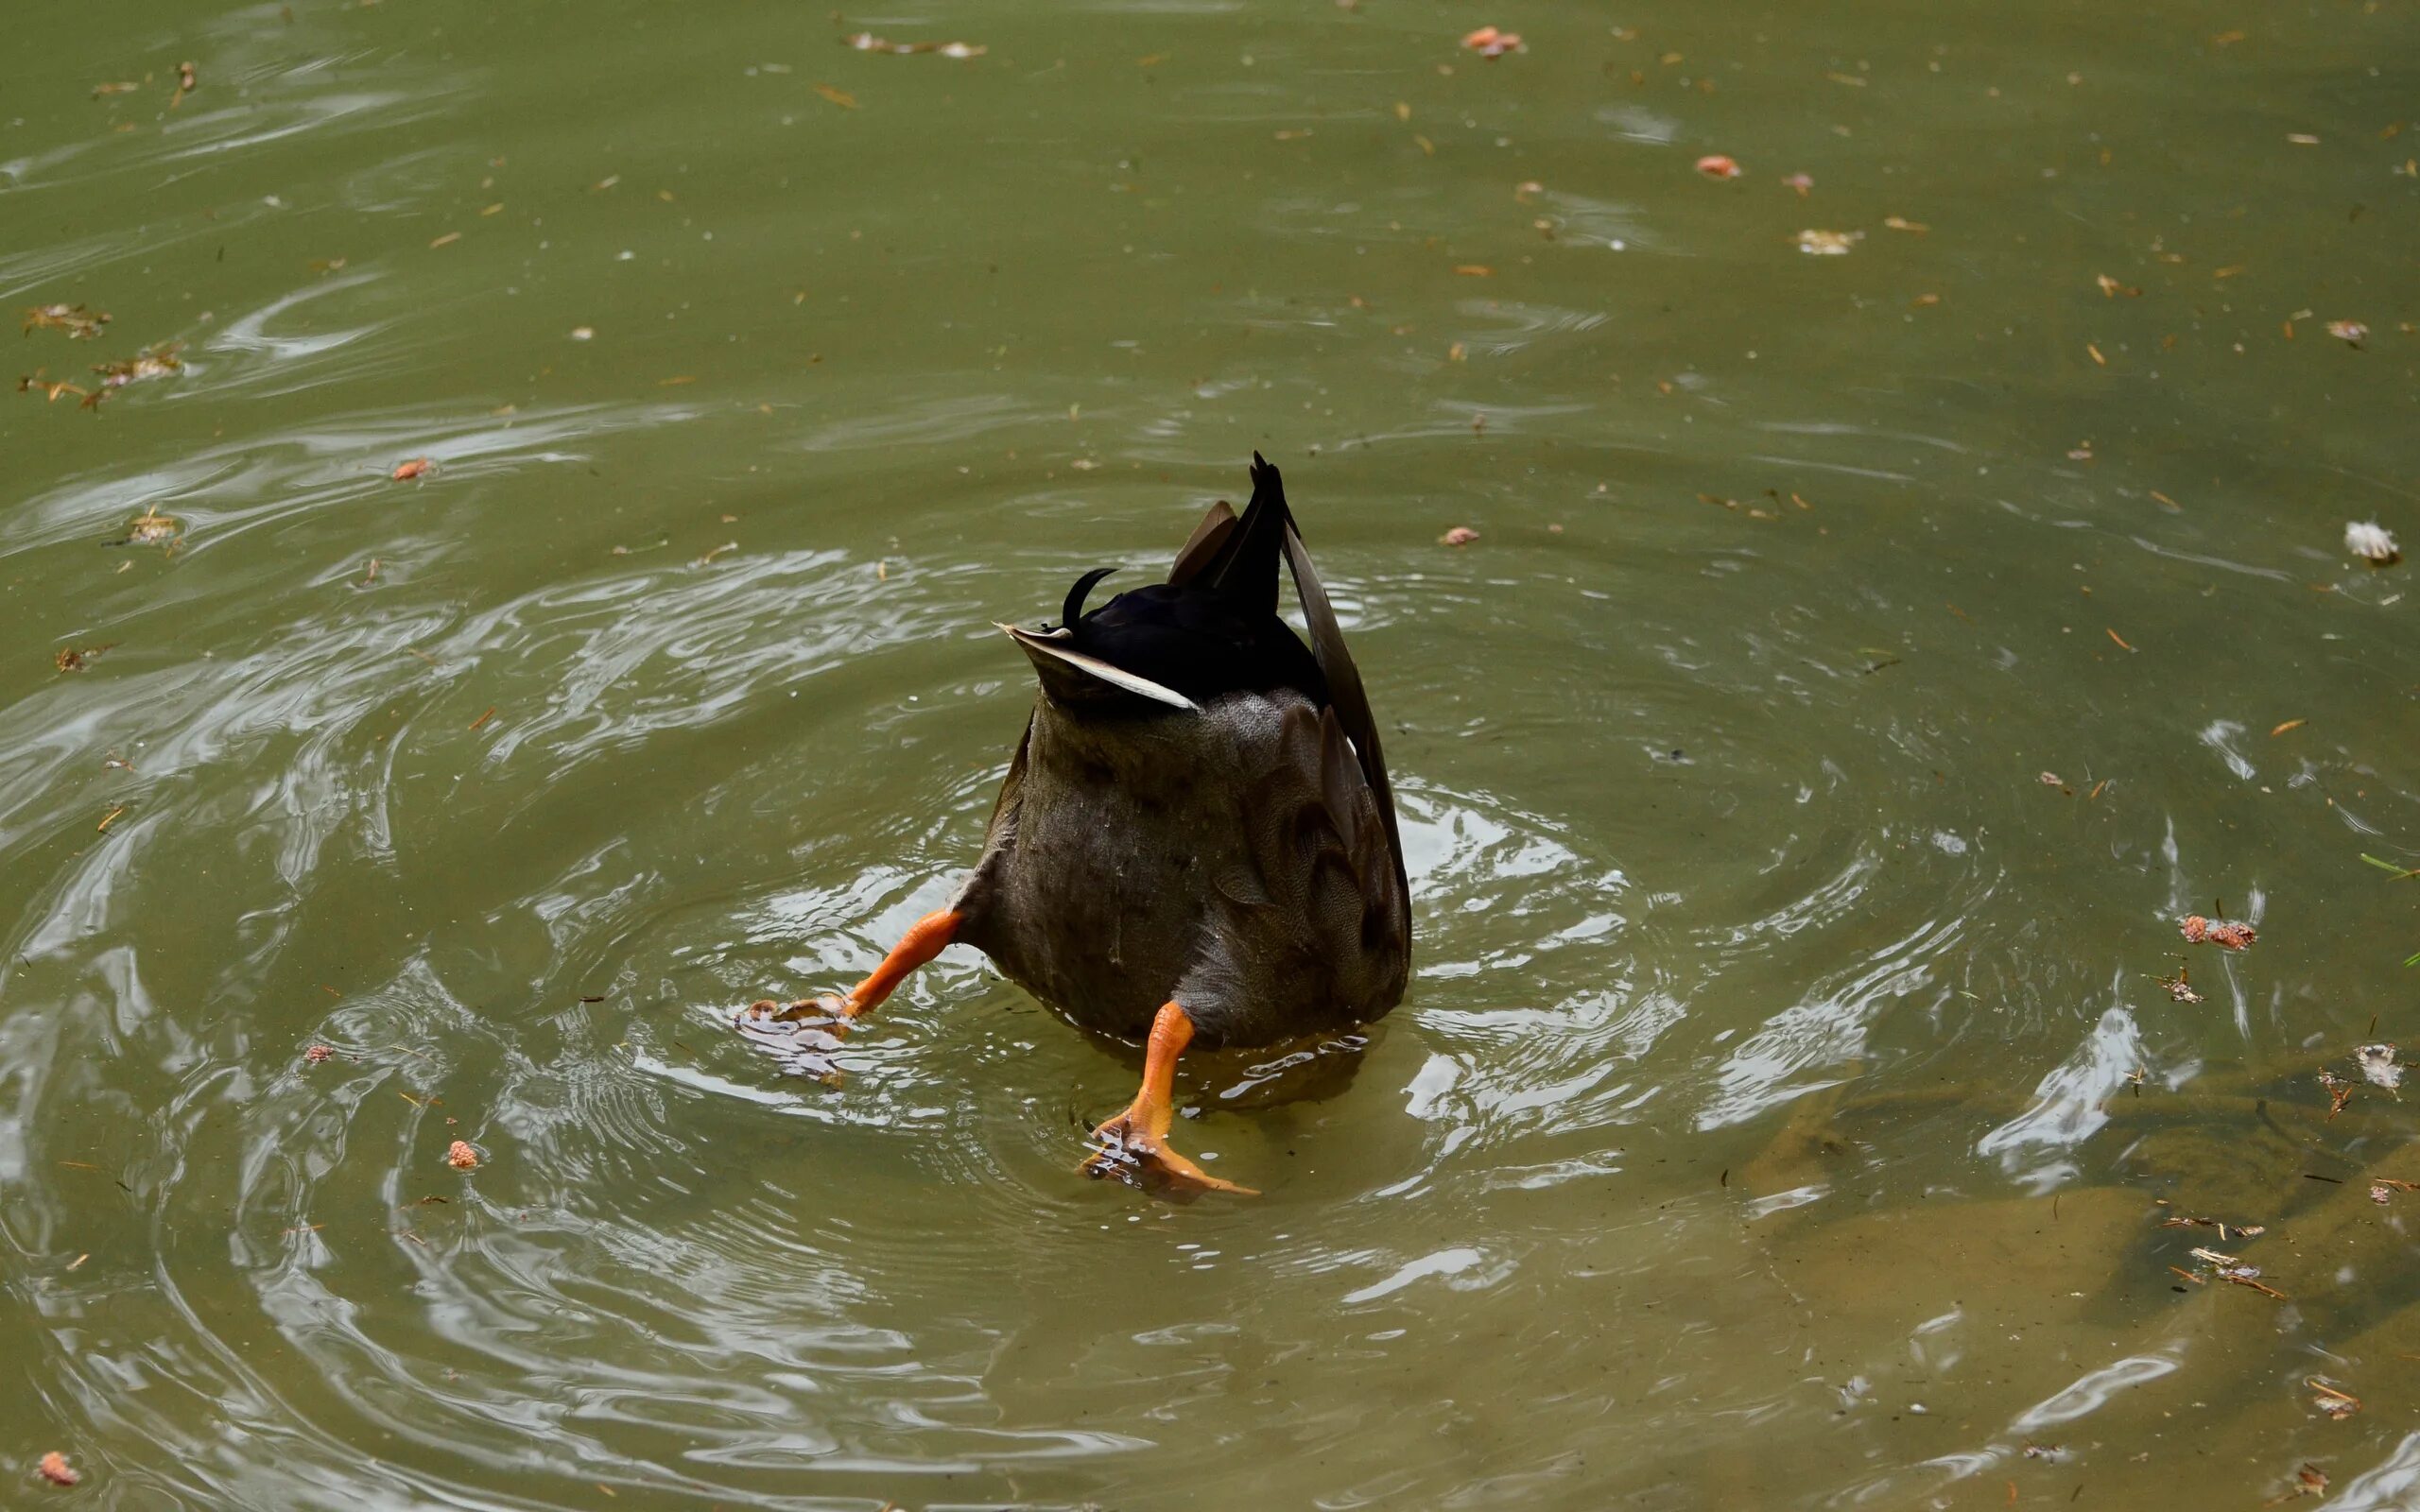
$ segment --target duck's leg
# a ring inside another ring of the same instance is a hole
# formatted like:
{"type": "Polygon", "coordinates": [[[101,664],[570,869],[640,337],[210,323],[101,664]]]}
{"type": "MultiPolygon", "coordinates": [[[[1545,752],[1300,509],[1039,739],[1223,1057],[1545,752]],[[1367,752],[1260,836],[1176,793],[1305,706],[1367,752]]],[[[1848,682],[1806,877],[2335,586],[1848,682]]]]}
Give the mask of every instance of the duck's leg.
{"type": "Polygon", "coordinates": [[[1174,1119],[1173,1080],[1176,1062],[1195,1034],[1194,1023],[1181,1004],[1172,1000],[1159,1008],[1150,1035],[1141,1089],[1125,1111],[1093,1130],[1098,1147],[1082,1169],[1095,1177],[1115,1177],[1150,1191],[1191,1194],[1205,1191],[1220,1191],[1256,1196],[1256,1192],[1208,1175],[1191,1160],[1170,1149],[1166,1140],[1174,1119]]]}
{"type": "Polygon", "coordinates": [[[933,959],[953,940],[963,919],[959,912],[944,909],[925,916],[913,925],[872,973],[846,994],[826,993],[783,1005],[769,999],[757,1001],[740,1014],[736,1027],[794,1063],[794,1070],[837,1084],[840,1076],[828,1058],[853,1021],[883,1003],[912,971],[933,959]],[[774,1044],[765,1025],[774,1022],[797,1026],[785,1032],[783,1042],[774,1044]]]}

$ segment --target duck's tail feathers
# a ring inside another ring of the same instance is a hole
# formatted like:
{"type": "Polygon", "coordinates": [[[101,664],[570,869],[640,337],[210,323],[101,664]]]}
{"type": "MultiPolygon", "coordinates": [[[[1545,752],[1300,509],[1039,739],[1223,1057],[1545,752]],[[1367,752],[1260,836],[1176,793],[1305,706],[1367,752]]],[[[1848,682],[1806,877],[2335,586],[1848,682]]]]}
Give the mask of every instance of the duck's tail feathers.
{"type": "Polygon", "coordinates": [[[1073,629],[1083,616],[1085,600],[1093,587],[1103,578],[1117,572],[1120,568],[1113,566],[1091,570],[1080,576],[1069,591],[1063,602],[1061,622],[1062,627],[1073,629]]]}
{"type": "Polygon", "coordinates": [[[1174,559],[1167,579],[1170,585],[1181,586],[1199,576],[1231,537],[1236,525],[1236,519],[1231,507],[1221,499],[1212,507],[1174,559]]]}
{"type": "Polygon", "coordinates": [[[1204,529],[1215,532],[1219,541],[1196,575],[1201,583],[1245,608],[1274,614],[1278,593],[1278,566],[1291,521],[1278,470],[1255,453],[1251,474],[1254,490],[1245,511],[1231,528],[1221,529],[1205,522],[1204,529]]]}

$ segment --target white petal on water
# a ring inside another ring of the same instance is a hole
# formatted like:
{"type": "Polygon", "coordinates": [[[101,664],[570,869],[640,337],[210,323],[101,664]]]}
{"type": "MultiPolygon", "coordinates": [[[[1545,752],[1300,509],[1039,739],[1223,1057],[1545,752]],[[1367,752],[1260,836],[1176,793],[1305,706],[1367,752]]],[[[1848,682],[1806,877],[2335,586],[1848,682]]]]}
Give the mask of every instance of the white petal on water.
{"type": "Polygon", "coordinates": [[[2353,522],[2345,524],[2343,537],[2346,549],[2353,554],[2376,562],[2392,562],[2399,557],[2399,548],[2394,535],[2375,522],[2353,522]]]}

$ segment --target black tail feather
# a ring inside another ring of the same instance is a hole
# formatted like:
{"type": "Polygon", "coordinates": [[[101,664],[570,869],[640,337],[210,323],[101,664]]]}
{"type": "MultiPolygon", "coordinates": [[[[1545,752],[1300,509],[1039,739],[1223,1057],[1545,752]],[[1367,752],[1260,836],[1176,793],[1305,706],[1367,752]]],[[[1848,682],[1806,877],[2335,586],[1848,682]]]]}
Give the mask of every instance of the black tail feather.
{"type": "Polygon", "coordinates": [[[1082,617],[1084,610],[1083,607],[1090,591],[1103,578],[1120,570],[1115,566],[1094,569],[1083,574],[1071,587],[1063,601],[1062,617],[1060,623],[1063,627],[1073,628],[1082,617]]]}
{"type": "Polygon", "coordinates": [[[1274,615],[1278,597],[1278,571],[1287,532],[1292,523],[1278,470],[1255,451],[1251,474],[1254,491],[1241,518],[1209,563],[1201,570],[1198,580],[1248,610],[1274,615]]]}
{"type": "Polygon", "coordinates": [[[1131,590],[1086,614],[1086,595],[1112,568],[1089,571],[1069,589],[1062,610],[1065,640],[1021,641],[1030,653],[1048,653],[1037,662],[1047,688],[1060,667],[1042,663],[1073,653],[1198,702],[1229,692],[1293,688],[1321,707],[1329,700],[1320,655],[1305,644],[1277,614],[1279,562],[1300,549],[1277,470],[1254,454],[1251,503],[1239,519],[1222,503],[1209,510],[1178,558],[1167,582],[1131,590]]]}

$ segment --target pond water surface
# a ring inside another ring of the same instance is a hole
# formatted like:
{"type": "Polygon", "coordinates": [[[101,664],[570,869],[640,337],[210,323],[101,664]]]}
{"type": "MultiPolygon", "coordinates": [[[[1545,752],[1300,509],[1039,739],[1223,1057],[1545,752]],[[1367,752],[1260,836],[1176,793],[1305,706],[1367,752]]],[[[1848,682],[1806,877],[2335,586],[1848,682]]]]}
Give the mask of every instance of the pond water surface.
{"type": "Polygon", "coordinates": [[[153,1508],[2254,1507],[2301,1487],[2343,1509],[2420,1505],[2420,1110],[2360,1079],[2354,1046],[2420,1035],[2420,596],[2343,549],[2348,520],[2420,536],[2420,14],[2397,3],[1747,7],[1130,0],[838,14],[792,6],[131,3],[22,8],[0,80],[0,294],[109,314],[95,336],[29,330],[0,430],[0,1503],[153,1508]],[[852,981],[971,861],[1032,687],[994,621],[1046,619],[1084,567],[1158,568],[1258,448],[1281,465],[1388,731],[1416,899],[1411,995],[1360,1047],[1187,1062],[1185,1146],[1266,1195],[1173,1206],[1077,1175],[1084,1129],[1126,1102],[1137,1065],[952,951],[852,1039],[838,1091],[790,1079],[725,1027],[737,1004],[852,981]],[[180,367],[78,403],[106,365],[167,342],[180,367]],[[2190,913],[2256,924],[2243,954],[2179,936],[2190,913]],[[1526,39],[1492,61],[1460,45],[1483,23],[1526,39]],[[847,47],[855,32],[979,54],[847,47]]]}

